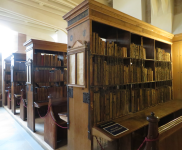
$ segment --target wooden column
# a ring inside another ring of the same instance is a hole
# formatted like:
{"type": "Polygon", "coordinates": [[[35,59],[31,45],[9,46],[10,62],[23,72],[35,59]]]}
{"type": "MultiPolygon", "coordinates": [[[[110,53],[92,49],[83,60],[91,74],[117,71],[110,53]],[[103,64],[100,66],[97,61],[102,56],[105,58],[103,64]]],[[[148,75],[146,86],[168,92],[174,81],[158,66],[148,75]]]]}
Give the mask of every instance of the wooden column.
{"type": "MultiPolygon", "coordinates": [[[[148,123],[149,121],[148,132],[147,138],[151,140],[156,139],[158,136],[159,135],[158,130],[158,119],[154,114],[152,111],[151,116],[148,116],[147,119],[148,123]]],[[[144,150],[157,150],[159,149],[158,140],[154,141],[150,141],[146,142],[146,146],[145,146],[144,150]]]]}

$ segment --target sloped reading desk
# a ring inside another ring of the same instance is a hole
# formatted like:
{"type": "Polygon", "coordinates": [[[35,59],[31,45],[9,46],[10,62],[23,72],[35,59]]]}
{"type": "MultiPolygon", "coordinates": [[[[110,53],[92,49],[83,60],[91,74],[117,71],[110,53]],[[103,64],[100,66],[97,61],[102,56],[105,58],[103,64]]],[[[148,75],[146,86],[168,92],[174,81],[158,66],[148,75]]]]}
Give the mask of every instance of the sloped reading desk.
{"type": "Polygon", "coordinates": [[[137,113],[131,114],[131,115],[120,118],[113,120],[115,122],[120,124],[125,127],[129,129],[129,130],[117,136],[113,136],[102,129],[98,127],[93,127],[92,130],[92,134],[96,136],[100,137],[109,141],[112,141],[120,138],[137,130],[143,127],[148,125],[148,120],[147,122],[146,117],[150,115],[151,112],[154,112],[159,119],[160,119],[181,109],[182,109],[182,101],[180,100],[173,100],[168,102],[167,102],[164,104],[160,104],[156,106],[150,108],[137,113]]]}

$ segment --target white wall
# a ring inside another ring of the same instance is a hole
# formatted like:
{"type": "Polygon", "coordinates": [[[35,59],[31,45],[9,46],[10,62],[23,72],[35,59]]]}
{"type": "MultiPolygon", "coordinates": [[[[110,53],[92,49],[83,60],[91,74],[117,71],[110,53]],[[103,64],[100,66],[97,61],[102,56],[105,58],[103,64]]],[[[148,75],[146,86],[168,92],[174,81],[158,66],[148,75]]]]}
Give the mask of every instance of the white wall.
{"type": "Polygon", "coordinates": [[[155,14],[152,10],[151,15],[151,24],[155,26],[168,32],[172,33],[173,17],[173,0],[169,0],[169,3],[168,8],[166,12],[163,12],[162,8],[161,1],[158,1],[157,13],[156,11],[155,14]]]}
{"type": "Polygon", "coordinates": [[[113,8],[118,10],[129,15],[141,20],[142,20],[142,6],[141,1],[143,0],[113,0],[113,8]]]}
{"type": "Polygon", "coordinates": [[[173,34],[177,34],[182,33],[182,13],[179,14],[175,15],[174,14],[173,25],[173,34]]]}

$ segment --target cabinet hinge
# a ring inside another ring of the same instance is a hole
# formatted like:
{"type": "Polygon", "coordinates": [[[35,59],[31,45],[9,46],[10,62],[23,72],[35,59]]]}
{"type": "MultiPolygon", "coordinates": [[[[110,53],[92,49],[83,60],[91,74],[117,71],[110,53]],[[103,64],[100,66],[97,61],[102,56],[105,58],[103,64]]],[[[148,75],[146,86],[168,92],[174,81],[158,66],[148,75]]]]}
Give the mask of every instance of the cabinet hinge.
{"type": "Polygon", "coordinates": [[[73,88],[68,88],[68,96],[69,98],[73,98],[73,88]]]}
{"type": "Polygon", "coordinates": [[[90,101],[90,94],[88,93],[83,93],[83,101],[84,103],[88,103],[89,105],[90,101]]]}

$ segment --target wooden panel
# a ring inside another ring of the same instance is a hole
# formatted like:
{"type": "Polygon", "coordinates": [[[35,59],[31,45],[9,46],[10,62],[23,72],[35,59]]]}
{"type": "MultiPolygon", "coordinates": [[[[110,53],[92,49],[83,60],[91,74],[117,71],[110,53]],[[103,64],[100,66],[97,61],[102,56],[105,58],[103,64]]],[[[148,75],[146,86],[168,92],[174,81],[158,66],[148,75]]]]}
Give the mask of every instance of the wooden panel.
{"type": "Polygon", "coordinates": [[[11,85],[11,108],[14,115],[16,111],[16,101],[14,95],[14,82],[12,82],[11,85]]]}
{"type": "Polygon", "coordinates": [[[33,46],[34,49],[38,49],[48,51],[57,51],[66,52],[67,50],[67,44],[58,43],[46,41],[32,39],[30,40],[25,43],[24,42],[24,46],[28,47],[26,48],[27,50],[31,47],[33,46]]]}
{"type": "Polygon", "coordinates": [[[33,85],[29,84],[27,86],[28,91],[27,89],[27,95],[26,93],[27,97],[28,98],[26,98],[28,102],[27,109],[27,125],[34,133],[35,131],[35,116],[34,112],[35,114],[34,108],[35,110],[33,103],[33,91],[31,91],[31,86],[33,85]]]}
{"type": "MultiPolygon", "coordinates": [[[[68,149],[73,150],[89,150],[91,147],[91,140],[88,139],[88,104],[84,103],[83,102],[83,92],[88,92],[88,88],[84,88],[84,89],[77,87],[73,87],[73,98],[69,98],[69,119],[70,121],[68,133],[68,149]]],[[[74,43],[78,40],[79,40],[82,42],[87,41],[89,44],[90,36],[90,21],[87,21],[77,26],[68,31],[68,46],[70,46],[72,47],[74,43]]],[[[87,78],[88,78],[88,70],[86,70],[87,78]]],[[[88,59],[86,63],[87,66],[88,62],[88,59]]],[[[87,84],[88,86],[88,79],[86,85],[87,84]]]]}
{"type": "MultiPolygon", "coordinates": [[[[178,73],[180,77],[180,81],[179,79],[180,83],[180,90],[179,88],[180,99],[182,99],[182,92],[181,94],[182,88],[182,41],[181,41],[179,42],[178,43],[179,58],[179,71],[178,72],[180,73],[178,73]]],[[[176,80],[176,79],[175,78],[175,80],[176,80]]]]}
{"type": "Polygon", "coordinates": [[[173,46],[172,44],[173,49],[172,47],[173,53],[173,87],[174,95],[174,99],[179,99],[181,98],[180,93],[180,76],[179,69],[180,71],[179,58],[179,42],[174,42],[173,46]]]}
{"type": "Polygon", "coordinates": [[[90,149],[91,145],[91,141],[88,138],[88,104],[84,103],[83,102],[83,92],[86,92],[87,90],[88,89],[81,90],[80,88],[74,87],[73,88],[73,94],[74,98],[69,100],[70,104],[69,108],[70,116],[70,128],[68,132],[68,149],[72,150],[83,149],[83,150],[90,149]],[[83,140],[78,140],[81,139],[83,140]]]}

